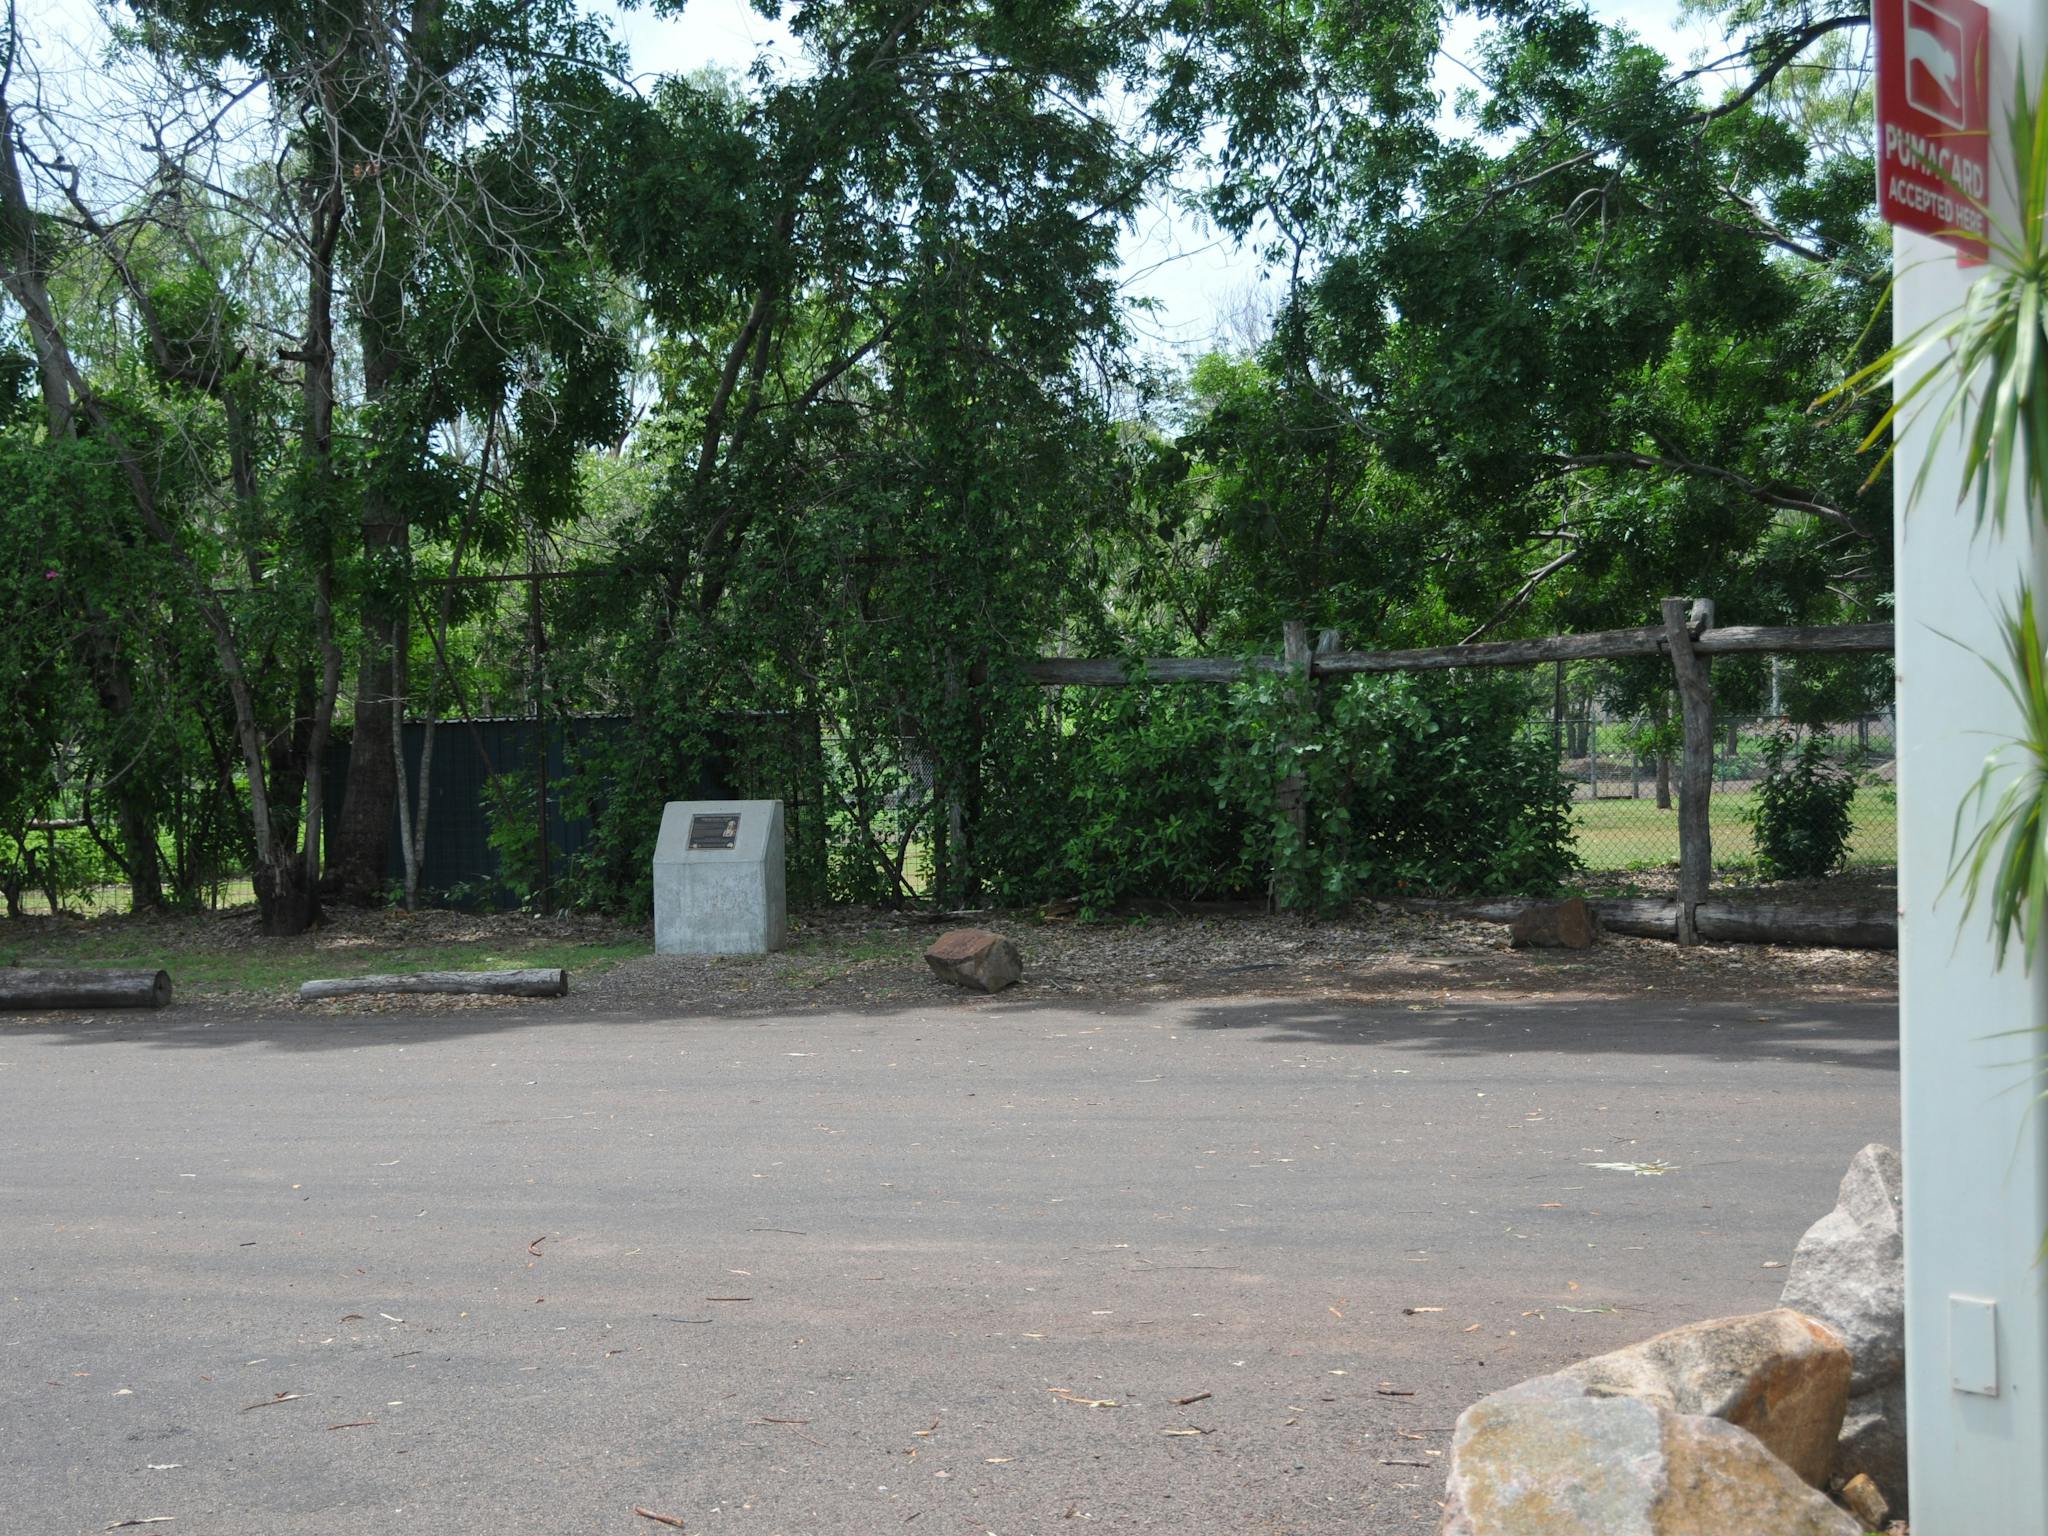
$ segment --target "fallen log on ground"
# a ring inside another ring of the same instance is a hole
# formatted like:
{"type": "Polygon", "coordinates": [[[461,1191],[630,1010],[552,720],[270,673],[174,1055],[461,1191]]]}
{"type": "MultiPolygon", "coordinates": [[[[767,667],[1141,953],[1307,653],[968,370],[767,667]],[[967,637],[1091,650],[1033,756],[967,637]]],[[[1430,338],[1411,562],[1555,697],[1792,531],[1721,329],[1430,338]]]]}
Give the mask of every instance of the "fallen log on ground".
{"type": "Polygon", "coordinates": [[[560,997],[567,992],[567,972],[558,968],[472,972],[424,972],[406,975],[367,975],[358,977],[308,980],[298,990],[299,1001],[359,995],[400,994],[489,995],[523,997],[560,997]]]}
{"type": "Polygon", "coordinates": [[[0,967],[0,1010],[16,1011],[58,1009],[163,1007],[171,1001],[172,987],[167,971],[159,970],[32,969],[0,967]]]}
{"type": "MultiPolygon", "coordinates": [[[[1897,915],[1892,909],[1879,907],[1819,908],[1775,902],[1705,901],[1695,907],[1696,931],[1704,940],[1820,947],[1897,949],[1897,915]]],[[[1675,940],[1677,933],[1677,902],[1663,899],[1596,899],[1586,902],[1604,929],[1626,935],[1675,940]]],[[[1407,909],[1509,924],[1525,910],[1540,903],[1526,898],[1487,901],[1413,900],[1396,904],[1407,909]]]]}

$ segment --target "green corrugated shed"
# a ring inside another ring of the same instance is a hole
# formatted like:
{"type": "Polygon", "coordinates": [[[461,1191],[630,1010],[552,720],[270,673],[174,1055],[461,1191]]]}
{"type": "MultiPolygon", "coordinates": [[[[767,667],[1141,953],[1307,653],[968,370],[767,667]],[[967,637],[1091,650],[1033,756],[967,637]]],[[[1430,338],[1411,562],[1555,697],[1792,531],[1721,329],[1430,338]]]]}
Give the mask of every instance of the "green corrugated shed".
{"type": "MultiPolygon", "coordinates": [[[[483,787],[492,774],[517,774],[532,783],[541,725],[528,717],[438,721],[435,729],[426,854],[420,889],[438,900],[458,891],[467,903],[481,902],[490,890],[501,903],[507,898],[495,885],[499,862],[489,843],[483,787]]],[[[567,776],[576,754],[603,737],[622,734],[630,723],[622,717],[577,717],[547,722],[548,830],[556,873],[587,843],[591,829],[587,819],[565,817],[556,788],[567,776]]],[[[337,825],[348,773],[349,743],[340,740],[330,749],[323,802],[328,833],[337,825]]],[[[722,762],[704,767],[694,788],[675,791],[698,799],[734,796],[729,769],[722,762]]],[[[416,785],[425,730],[422,722],[407,722],[403,729],[410,782],[416,785]]],[[[402,879],[403,855],[394,815],[387,862],[390,879],[402,879]]]]}

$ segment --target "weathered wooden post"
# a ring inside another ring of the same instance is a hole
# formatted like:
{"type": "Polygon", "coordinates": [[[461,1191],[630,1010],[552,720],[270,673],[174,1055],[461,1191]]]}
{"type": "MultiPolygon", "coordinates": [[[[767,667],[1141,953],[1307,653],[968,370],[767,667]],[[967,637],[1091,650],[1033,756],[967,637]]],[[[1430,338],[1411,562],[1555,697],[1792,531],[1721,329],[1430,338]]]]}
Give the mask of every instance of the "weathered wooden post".
{"type": "Polygon", "coordinates": [[[1698,943],[1695,910],[1707,894],[1712,862],[1710,819],[1713,749],[1710,662],[1695,651],[1692,640],[1713,626],[1713,603],[1703,598],[1689,604],[1684,597],[1667,597],[1661,603],[1666,645],[1670,653],[1680,698],[1683,738],[1679,812],[1680,860],[1678,887],[1677,939],[1682,946],[1698,943]]]}

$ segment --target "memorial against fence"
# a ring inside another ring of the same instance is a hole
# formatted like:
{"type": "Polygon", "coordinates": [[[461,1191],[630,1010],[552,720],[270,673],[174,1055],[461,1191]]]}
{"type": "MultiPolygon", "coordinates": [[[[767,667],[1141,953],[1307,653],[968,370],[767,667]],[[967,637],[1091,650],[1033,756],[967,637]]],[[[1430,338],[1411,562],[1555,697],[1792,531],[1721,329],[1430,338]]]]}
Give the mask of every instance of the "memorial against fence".
{"type": "Polygon", "coordinates": [[[651,870],[656,953],[680,955],[760,955],[781,949],[786,941],[786,886],[783,806],[778,800],[672,802],[665,806],[651,870]]]}

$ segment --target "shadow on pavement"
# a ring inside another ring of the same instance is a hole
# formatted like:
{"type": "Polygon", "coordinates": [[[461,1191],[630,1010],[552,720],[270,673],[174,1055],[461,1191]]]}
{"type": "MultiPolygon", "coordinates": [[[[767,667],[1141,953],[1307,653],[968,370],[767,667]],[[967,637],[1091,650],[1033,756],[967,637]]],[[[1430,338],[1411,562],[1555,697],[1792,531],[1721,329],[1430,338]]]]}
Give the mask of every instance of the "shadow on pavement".
{"type": "Polygon", "coordinates": [[[1714,1059],[1813,1063],[1896,1072],[1898,1064],[1897,1009],[1892,1002],[1487,999],[1420,1003],[1334,1001],[1326,998],[1130,999],[971,997],[935,985],[931,994],[887,1004],[835,1008],[754,1006],[693,1015],[646,1009],[617,1010],[572,995],[558,1003],[367,1014],[331,1014],[290,1009],[214,1011],[190,1005],[153,1013],[0,1019],[0,1046],[26,1038],[67,1045],[137,1044],[168,1050],[264,1046],[295,1052],[399,1047],[575,1024],[603,1030],[656,1026],[685,1030],[711,1025],[805,1029],[827,1021],[875,1025],[894,1020],[941,1028],[992,1027],[1042,1013],[1109,1021],[1170,1015],[1185,1028],[1246,1033],[1271,1045],[1368,1045],[1447,1057],[1505,1056],[1521,1053],[1688,1055],[1714,1059]]]}
{"type": "Polygon", "coordinates": [[[1305,999],[1235,1001],[1196,1007],[1187,1022],[1198,1029],[1254,1031],[1276,1044],[1376,1045],[1457,1058],[1525,1052],[1683,1054],[1725,1059],[1794,1061],[1898,1071],[1898,1017],[1895,1003],[1559,1001],[1527,1000],[1364,1008],[1305,999]]]}

